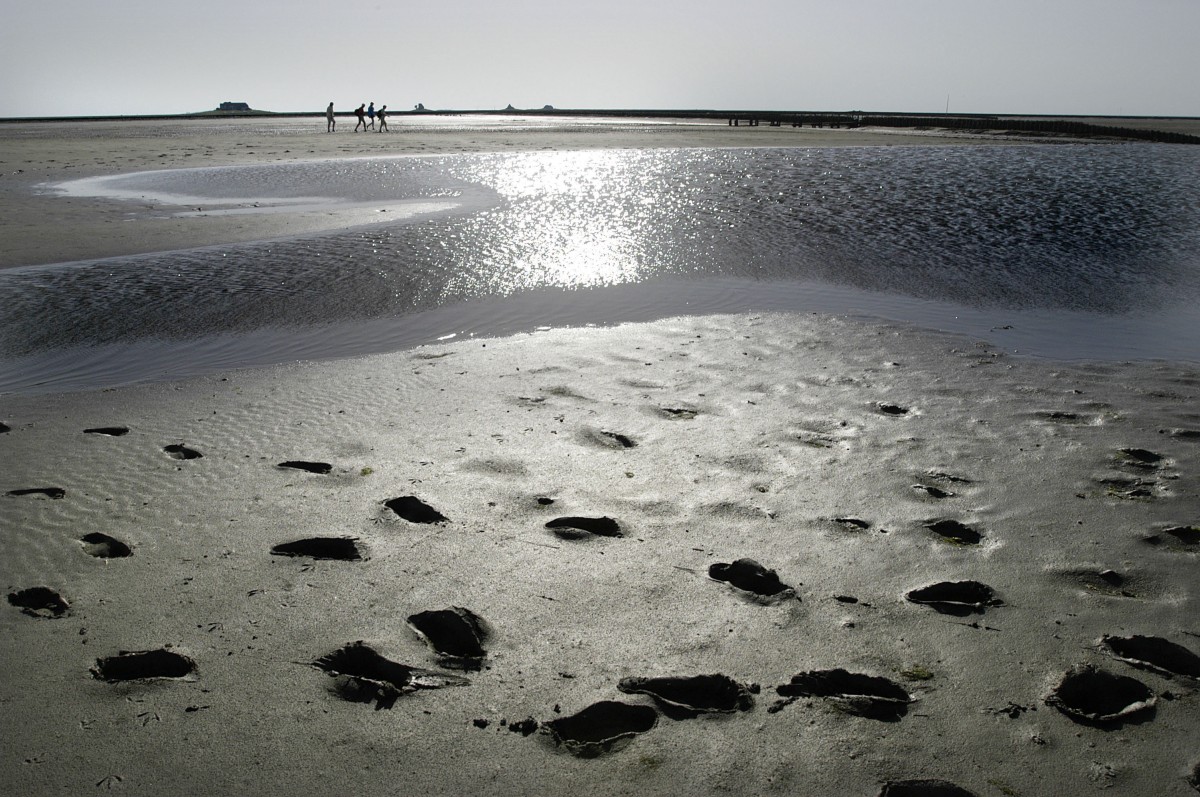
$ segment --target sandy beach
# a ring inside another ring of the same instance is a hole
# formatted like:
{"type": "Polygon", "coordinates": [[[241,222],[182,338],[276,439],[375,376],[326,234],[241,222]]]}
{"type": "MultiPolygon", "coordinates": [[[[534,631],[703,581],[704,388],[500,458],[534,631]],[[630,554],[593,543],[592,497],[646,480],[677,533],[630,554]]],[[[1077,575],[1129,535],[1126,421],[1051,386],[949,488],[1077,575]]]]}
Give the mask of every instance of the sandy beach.
{"type": "MultiPolygon", "coordinates": [[[[738,314],[466,340],[369,357],[288,365],[174,382],[61,394],[0,396],[2,584],[0,783],[8,794],[557,794],[583,790],[600,795],[1190,795],[1200,786],[1200,623],[1196,622],[1200,526],[1200,367],[1193,363],[1067,363],[1011,356],[985,341],[898,325],[820,315],[738,314]]],[[[1,128],[0,235],[9,267],[307,233],[348,223],[304,214],[151,218],[124,203],[29,193],[44,182],[127,171],[308,158],[552,148],[713,146],[964,145],[962,138],[866,131],[654,126],[507,131],[451,129],[414,136],[271,132],[269,126],[161,137],[150,122],[142,136],[116,136],[100,127],[55,131],[1,128]]]]}

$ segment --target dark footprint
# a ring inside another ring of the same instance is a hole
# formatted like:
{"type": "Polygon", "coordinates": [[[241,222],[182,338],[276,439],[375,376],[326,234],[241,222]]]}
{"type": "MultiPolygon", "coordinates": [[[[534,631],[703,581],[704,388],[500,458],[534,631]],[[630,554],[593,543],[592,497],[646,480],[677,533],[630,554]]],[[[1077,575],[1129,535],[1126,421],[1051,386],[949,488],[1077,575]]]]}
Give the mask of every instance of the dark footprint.
{"type": "Polygon", "coordinates": [[[911,488],[931,498],[939,500],[954,497],[955,493],[947,491],[935,486],[920,484],[914,484],[911,488]]]}
{"type": "Polygon", "coordinates": [[[57,487],[45,487],[41,488],[29,488],[10,490],[7,495],[15,496],[40,495],[52,499],[61,499],[65,497],[66,493],[65,489],[57,487]]]}
{"type": "Polygon", "coordinates": [[[477,615],[462,607],[452,607],[444,610],[427,611],[409,616],[407,621],[411,628],[427,642],[439,656],[439,662],[444,666],[472,670],[479,670],[486,655],[483,643],[489,635],[486,625],[477,615]]]}
{"type": "Polygon", "coordinates": [[[694,419],[699,414],[697,410],[688,408],[659,407],[658,410],[660,414],[670,419],[689,420],[694,419]]]}
{"type": "Polygon", "coordinates": [[[1038,416],[1046,420],[1064,423],[1074,423],[1083,422],[1084,420],[1078,413],[1063,411],[1045,411],[1037,413],[1038,416]]]}
{"type": "Polygon", "coordinates": [[[631,438],[625,435],[620,433],[603,430],[599,432],[601,436],[610,440],[622,448],[632,448],[637,446],[637,442],[631,438]]]}
{"type": "Polygon", "coordinates": [[[943,519],[924,522],[925,527],[948,543],[959,545],[977,545],[982,539],[982,534],[966,525],[954,520],[943,519]]]}
{"type": "Polygon", "coordinates": [[[667,716],[673,719],[689,719],[708,713],[731,713],[750,710],[754,704],[753,693],[758,689],[740,683],[729,677],[721,674],[686,677],[631,678],[622,679],[617,686],[620,691],[630,694],[646,694],[652,697],[667,716]]]}
{"type": "Polygon", "coordinates": [[[929,606],[940,613],[958,616],[965,616],[975,613],[982,613],[988,607],[1003,605],[1002,601],[996,598],[992,589],[987,585],[974,581],[962,581],[958,582],[941,582],[908,592],[905,597],[910,602],[929,606]]]}
{"type": "Polygon", "coordinates": [[[64,616],[69,611],[69,603],[60,594],[45,586],[37,586],[11,593],[7,597],[10,604],[19,608],[25,615],[41,618],[58,618],[64,616]]]}
{"type": "Polygon", "coordinates": [[[904,780],[885,783],[878,797],[977,797],[974,793],[947,781],[939,780],[904,780]]]}
{"type": "Polygon", "coordinates": [[[348,537],[316,537],[301,539],[273,546],[269,552],[273,555],[295,557],[307,557],[324,560],[361,561],[366,558],[357,546],[358,538],[348,537]]]}
{"type": "Polygon", "coordinates": [[[1192,526],[1179,526],[1170,528],[1164,529],[1164,533],[1173,537],[1181,544],[1191,546],[1200,545],[1200,528],[1192,526]]]}
{"type": "Polygon", "coordinates": [[[960,484],[972,484],[972,479],[934,470],[930,470],[925,473],[931,479],[945,483],[960,484]]]}
{"type": "Polygon", "coordinates": [[[559,718],[545,723],[544,727],[557,744],[565,748],[574,755],[585,758],[591,758],[616,749],[622,743],[653,728],[657,721],[657,713],[653,708],[643,705],[632,705],[615,701],[600,701],[571,716],[559,718]]]}
{"type": "Polygon", "coordinates": [[[196,664],[191,658],[164,649],[150,651],[132,652],[121,651],[118,655],[97,659],[96,666],[90,670],[96,679],[112,682],[149,679],[177,679],[187,677],[196,671],[196,664]]]}
{"type": "Polygon", "coordinates": [[[743,558],[730,563],[716,563],[710,566],[708,573],[714,580],[725,582],[738,589],[764,599],[779,600],[796,596],[794,589],[780,580],[775,570],[768,569],[753,559],[743,558]]]}
{"type": "Polygon", "coordinates": [[[840,669],[812,671],[793,676],[790,683],[777,687],[777,693],[784,697],[792,698],[808,696],[828,698],[848,713],[872,719],[891,722],[898,721],[906,715],[908,706],[913,700],[909,693],[897,684],[886,678],[850,672],[840,669]]]}
{"type": "Polygon", "coordinates": [[[179,460],[191,460],[201,458],[203,456],[200,452],[180,444],[172,444],[164,447],[163,451],[168,454],[171,458],[179,460]]]}
{"type": "Polygon", "coordinates": [[[326,475],[332,472],[332,465],[327,463],[303,461],[286,461],[278,464],[280,468],[300,470],[321,475],[326,475]]]}
{"type": "Polygon", "coordinates": [[[1179,526],[1163,529],[1162,533],[1145,536],[1144,541],[1153,545],[1160,545],[1165,544],[1168,548],[1179,549],[1189,549],[1200,546],[1200,528],[1192,526],[1179,526]]]}
{"type": "Polygon", "coordinates": [[[404,496],[385,501],[384,505],[401,518],[411,523],[426,524],[434,524],[444,522],[448,520],[445,516],[430,506],[413,496],[404,496]]]}
{"type": "Polygon", "coordinates": [[[861,531],[870,529],[871,523],[865,520],[855,517],[850,517],[839,517],[833,518],[833,521],[846,529],[852,531],[861,531]]]}
{"type": "Polygon", "coordinates": [[[557,536],[564,539],[574,540],[587,538],[591,536],[618,537],[624,536],[617,521],[609,517],[560,517],[546,523],[545,527],[554,531],[557,536]]]}
{"type": "Polygon", "coordinates": [[[1087,590],[1117,597],[1133,598],[1138,596],[1133,588],[1136,584],[1130,582],[1137,581],[1108,568],[1102,571],[1084,570],[1069,571],[1063,574],[1087,590]]]}
{"type": "Polygon", "coordinates": [[[619,449],[626,449],[636,447],[638,442],[628,436],[617,432],[589,429],[581,432],[581,437],[585,440],[606,448],[619,449]]]}
{"type": "Polygon", "coordinates": [[[1146,685],[1132,678],[1110,674],[1091,665],[1081,665],[1073,668],[1065,674],[1061,682],[1044,701],[1053,706],[1076,722],[1103,727],[1127,721],[1142,721],[1153,716],[1156,698],[1146,685]]]}
{"type": "Polygon", "coordinates": [[[85,429],[82,431],[86,434],[91,434],[116,437],[126,435],[130,431],[128,427],[120,426],[112,427],[98,427],[85,429]]]}
{"type": "Polygon", "coordinates": [[[1200,793],[1200,763],[1197,763],[1193,768],[1190,775],[1188,776],[1187,781],[1192,788],[1200,793]]]}
{"type": "Polygon", "coordinates": [[[391,708],[399,696],[419,690],[468,685],[467,679],[412,667],[389,660],[361,641],[347,645],[316,660],[312,665],[338,679],[337,691],[343,698],[357,702],[376,702],[376,710],[391,708]]]}
{"type": "Polygon", "coordinates": [[[876,409],[883,414],[893,416],[902,416],[908,414],[910,410],[902,406],[888,403],[876,403],[876,409]]]}
{"type": "Polygon", "coordinates": [[[1101,641],[1101,647],[1119,660],[1168,676],[1178,675],[1200,680],[1200,656],[1185,647],[1158,637],[1135,635],[1128,637],[1114,637],[1105,635],[1101,641]]]}
{"type": "Polygon", "coordinates": [[[0,434],[7,433],[11,431],[11,427],[3,422],[0,422],[0,434]]]}
{"type": "Polygon", "coordinates": [[[1158,469],[1161,465],[1164,458],[1160,455],[1145,449],[1135,448],[1123,448],[1118,450],[1122,457],[1123,462],[1126,466],[1144,469],[1158,469]]]}
{"type": "Polygon", "coordinates": [[[83,536],[80,541],[84,546],[85,552],[92,556],[103,559],[128,557],[132,555],[132,550],[127,544],[111,536],[96,531],[83,536]]]}

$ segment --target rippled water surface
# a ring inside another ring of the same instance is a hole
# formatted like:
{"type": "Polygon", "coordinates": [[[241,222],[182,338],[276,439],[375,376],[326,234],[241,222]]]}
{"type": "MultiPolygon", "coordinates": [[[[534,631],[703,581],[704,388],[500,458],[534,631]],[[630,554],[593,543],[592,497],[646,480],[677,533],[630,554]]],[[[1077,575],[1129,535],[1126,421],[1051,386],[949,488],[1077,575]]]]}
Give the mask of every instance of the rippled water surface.
{"type": "Polygon", "coordinates": [[[601,323],[678,314],[754,309],[855,312],[985,335],[1015,349],[1061,357],[1200,359],[1200,152],[1188,147],[1141,145],[1051,145],[1037,146],[715,150],[613,150],[366,159],[154,172],[68,186],[69,191],[148,196],[163,202],[245,210],[246,206],[435,201],[452,208],[432,217],[321,236],[0,271],[1,389],[60,389],[184,375],[219,368],[392,349],[452,334],[507,332],[550,324],[601,323]]]}

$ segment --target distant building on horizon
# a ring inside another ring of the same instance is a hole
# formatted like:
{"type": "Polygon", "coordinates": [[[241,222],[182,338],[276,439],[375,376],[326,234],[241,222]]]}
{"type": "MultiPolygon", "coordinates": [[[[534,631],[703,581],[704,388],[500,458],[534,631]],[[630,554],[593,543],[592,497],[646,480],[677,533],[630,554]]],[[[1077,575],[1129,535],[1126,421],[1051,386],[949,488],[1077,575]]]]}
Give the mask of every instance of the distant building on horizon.
{"type": "Polygon", "coordinates": [[[222,102],[218,107],[218,111],[248,111],[252,110],[248,104],[244,102],[222,102]]]}

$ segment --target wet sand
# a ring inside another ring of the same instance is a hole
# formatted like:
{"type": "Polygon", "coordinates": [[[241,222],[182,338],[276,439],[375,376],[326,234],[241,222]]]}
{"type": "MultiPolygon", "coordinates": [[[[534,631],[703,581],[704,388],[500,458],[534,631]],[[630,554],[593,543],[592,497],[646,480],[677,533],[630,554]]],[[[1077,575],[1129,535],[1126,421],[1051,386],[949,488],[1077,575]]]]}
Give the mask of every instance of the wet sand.
{"type": "Polygon", "coordinates": [[[239,372],[181,382],[47,396],[3,396],[0,411],[0,481],[3,707],[0,779],[14,795],[120,790],[138,794],[562,794],[1038,794],[1191,795],[1200,757],[1196,569],[1200,554],[1200,370],[1173,363],[1061,363],[1008,356],[981,341],[904,327],[816,315],[731,315],[471,340],[371,357],[239,372]]]}

